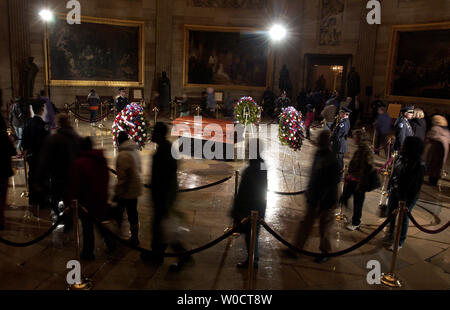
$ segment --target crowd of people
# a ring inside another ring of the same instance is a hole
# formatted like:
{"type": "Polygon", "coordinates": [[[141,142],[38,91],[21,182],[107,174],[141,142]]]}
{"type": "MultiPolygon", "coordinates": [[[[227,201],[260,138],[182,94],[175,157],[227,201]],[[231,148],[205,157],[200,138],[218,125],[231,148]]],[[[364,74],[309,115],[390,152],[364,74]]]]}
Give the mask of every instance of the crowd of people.
{"type": "MultiPolygon", "coordinates": [[[[332,251],[329,233],[333,220],[333,209],[340,203],[345,205],[353,195],[353,218],[346,228],[353,231],[360,227],[366,193],[373,189],[369,183],[375,168],[373,154],[379,154],[389,135],[394,131],[395,137],[393,148],[398,154],[393,163],[393,171],[388,185],[389,199],[388,210],[391,214],[398,206],[398,201],[405,201],[409,210],[413,209],[418,198],[425,174],[429,176],[429,182],[432,186],[437,184],[446,163],[450,141],[450,134],[445,116],[433,115],[431,130],[428,131],[423,110],[412,107],[404,107],[394,125],[381,100],[375,105],[376,111],[374,122],[375,138],[375,151],[366,132],[354,129],[361,106],[357,97],[340,102],[338,92],[333,92],[327,100],[313,101],[323,92],[298,95],[296,107],[306,115],[306,138],[310,139],[310,128],[319,115],[324,118],[324,129],[318,135],[316,142],[317,147],[306,192],[307,212],[297,231],[295,245],[299,248],[303,248],[317,218],[320,222],[320,251],[326,254],[332,251]],[[344,156],[348,151],[348,140],[352,131],[356,149],[349,163],[347,172],[344,176],[344,156]],[[343,194],[339,197],[338,185],[342,180],[344,184],[343,194]]],[[[138,199],[143,194],[142,167],[136,146],[125,132],[118,133],[118,152],[116,160],[117,181],[113,194],[114,209],[110,205],[109,184],[110,172],[102,150],[95,149],[90,138],[81,138],[72,126],[67,114],[59,114],[55,125],[55,108],[43,92],[40,97],[31,101],[17,100],[11,105],[9,122],[18,139],[15,147],[7,133],[7,124],[0,117],[0,136],[1,148],[8,151],[0,153],[0,230],[4,228],[8,180],[12,175],[11,158],[17,154],[24,155],[29,168],[29,204],[37,208],[50,208],[53,221],[58,221],[61,213],[61,202],[67,207],[74,198],[87,213],[80,212],[83,230],[83,249],[80,257],[85,260],[94,260],[94,227],[98,226],[109,251],[114,251],[115,245],[103,226],[97,224],[106,219],[114,219],[120,228],[126,211],[131,233],[129,244],[135,246],[140,244],[139,229],[138,199]]],[[[155,123],[150,139],[159,146],[152,159],[151,193],[153,210],[151,247],[153,255],[143,254],[141,258],[159,264],[163,263],[165,250],[170,246],[177,252],[185,252],[187,248],[176,238],[167,238],[166,222],[177,213],[174,208],[178,190],[177,171],[177,162],[172,156],[170,143],[167,139],[168,127],[163,123],[155,123]]],[[[230,214],[236,225],[249,216],[251,211],[258,211],[260,217],[264,218],[266,209],[267,171],[260,167],[264,164],[259,148],[257,158],[249,161],[249,165],[244,171],[230,214]]],[[[285,91],[277,100],[267,90],[262,103],[270,105],[267,100],[273,100],[274,106],[265,111],[272,117],[283,109],[293,104],[285,91]]],[[[213,116],[216,106],[214,91],[211,87],[203,95],[205,115],[213,116]]],[[[128,102],[122,88],[115,102],[118,110],[128,102]]],[[[405,243],[409,221],[406,216],[401,231],[400,247],[405,243]]],[[[179,270],[193,258],[185,254],[172,269],[179,270]]],[[[395,221],[393,217],[385,241],[392,245],[395,221]]],[[[250,224],[240,230],[245,235],[246,247],[250,248],[250,224]]],[[[183,115],[188,115],[188,97],[184,95],[181,103],[183,115]]],[[[93,89],[88,96],[94,106],[98,103],[98,96],[93,89]]],[[[258,267],[259,251],[256,245],[255,252],[255,267],[258,267]]],[[[71,220],[64,222],[66,232],[71,229],[71,220]]],[[[328,256],[316,258],[317,263],[328,261],[328,256]]],[[[248,267],[248,258],[237,266],[248,267]]],[[[290,256],[295,256],[291,251],[287,251],[290,256]]]]}

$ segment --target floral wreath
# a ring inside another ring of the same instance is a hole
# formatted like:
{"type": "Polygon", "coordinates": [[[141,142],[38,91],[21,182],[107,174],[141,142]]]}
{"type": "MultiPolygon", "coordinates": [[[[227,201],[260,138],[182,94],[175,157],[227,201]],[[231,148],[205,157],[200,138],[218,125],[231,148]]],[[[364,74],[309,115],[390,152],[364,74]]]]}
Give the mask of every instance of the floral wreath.
{"type": "Polygon", "coordinates": [[[300,150],[303,143],[304,138],[304,123],[302,119],[302,114],[293,107],[288,107],[283,109],[279,117],[279,138],[281,143],[290,147],[295,150],[300,150]]]}
{"type": "Polygon", "coordinates": [[[117,139],[120,132],[122,131],[126,132],[131,139],[137,143],[139,150],[143,149],[149,137],[149,128],[150,123],[146,118],[143,109],[139,104],[135,103],[131,103],[124,108],[116,117],[112,129],[114,147],[115,145],[117,148],[117,139]]]}
{"type": "Polygon", "coordinates": [[[248,96],[249,97],[242,97],[237,104],[235,108],[235,117],[238,122],[245,126],[252,124],[258,124],[261,120],[261,109],[253,98],[248,96]]]}

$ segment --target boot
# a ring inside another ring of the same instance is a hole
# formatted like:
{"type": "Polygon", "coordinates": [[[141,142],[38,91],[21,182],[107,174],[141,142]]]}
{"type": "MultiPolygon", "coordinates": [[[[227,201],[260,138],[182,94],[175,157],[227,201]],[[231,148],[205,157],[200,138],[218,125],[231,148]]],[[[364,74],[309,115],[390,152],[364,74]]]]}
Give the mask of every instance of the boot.
{"type": "Polygon", "coordinates": [[[129,242],[130,244],[135,246],[139,245],[139,241],[138,237],[139,233],[139,224],[132,224],[130,227],[131,235],[131,239],[130,237],[129,242]]]}

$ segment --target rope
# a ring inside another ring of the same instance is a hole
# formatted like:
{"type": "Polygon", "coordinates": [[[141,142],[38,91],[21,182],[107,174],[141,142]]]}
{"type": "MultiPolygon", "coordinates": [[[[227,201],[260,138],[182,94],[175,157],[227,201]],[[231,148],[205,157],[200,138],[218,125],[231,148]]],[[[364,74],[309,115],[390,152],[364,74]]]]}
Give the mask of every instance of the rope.
{"type": "MultiPolygon", "coordinates": [[[[208,249],[212,247],[226,239],[239,230],[241,226],[245,225],[249,221],[249,217],[247,217],[238,225],[223,235],[212,241],[202,246],[195,249],[183,252],[175,253],[164,253],[164,257],[177,257],[190,256],[192,255],[208,249]]],[[[131,245],[128,241],[121,238],[115,234],[110,230],[106,227],[102,225],[102,227],[107,233],[111,235],[112,238],[118,241],[125,246],[131,249],[150,255],[154,253],[154,251],[150,250],[137,246],[131,245]]],[[[102,223],[89,214],[89,213],[85,208],[80,206],[80,210],[81,210],[88,216],[96,222],[100,224],[102,223]]]]}
{"type": "Polygon", "coordinates": [[[76,112],[69,108],[69,109],[66,110],[70,112],[74,115],[74,117],[84,122],[90,123],[93,122],[97,122],[102,120],[110,115],[113,111],[113,109],[110,110],[103,114],[105,115],[98,117],[93,120],[91,120],[80,115],[76,113],[76,112]]]}
{"type": "Polygon", "coordinates": [[[307,192],[305,191],[307,190],[304,190],[296,192],[286,192],[270,191],[269,189],[269,192],[276,193],[274,194],[285,196],[291,196],[302,195],[307,192]]]}
{"type": "Polygon", "coordinates": [[[378,152],[386,148],[389,144],[390,143],[384,145],[384,146],[377,148],[373,148],[374,153],[375,152],[378,152]]]}
{"type": "Polygon", "coordinates": [[[442,232],[447,229],[450,225],[450,221],[448,221],[445,225],[440,228],[436,230],[431,230],[427,229],[419,224],[413,216],[409,210],[408,210],[407,214],[409,218],[418,229],[425,233],[432,234],[437,234],[442,232]]]}
{"type": "Polygon", "coordinates": [[[35,244],[41,241],[47,237],[54,232],[55,229],[60,225],[64,218],[67,214],[65,211],[58,219],[56,223],[54,223],[52,227],[46,232],[42,235],[35,239],[34,240],[22,243],[10,241],[0,237],[0,242],[13,247],[27,247],[35,244]]]}
{"type": "Polygon", "coordinates": [[[389,216],[378,228],[363,240],[353,246],[341,251],[332,253],[320,253],[310,252],[299,248],[293,245],[284,239],[272,229],[269,226],[264,220],[260,219],[259,221],[264,228],[275,238],[280,242],[292,250],[301,254],[314,257],[335,257],[339,256],[344,255],[357,249],[361,247],[370,241],[384,229],[390,221],[393,215],[389,216]]]}
{"type": "Polygon", "coordinates": [[[382,167],[377,170],[377,172],[378,174],[382,172],[382,170],[383,170],[387,167],[392,165],[393,161],[394,158],[392,156],[382,167]]]}
{"type": "MultiPolygon", "coordinates": [[[[194,188],[182,189],[179,190],[179,192],[190,192],[195,191],[202,190],[207,188],[216,186],[226,182],[232,178],[232,176],[230,176],[220,180],[213,183],[198,187],[194,188]]],[[[117,172],[113,169],[109,168],[109,171],[113,174],[117,176],[117,172]]],[[[144,184],[144,187],[148,189],[152,189],[152,185],[144,184]]]]}

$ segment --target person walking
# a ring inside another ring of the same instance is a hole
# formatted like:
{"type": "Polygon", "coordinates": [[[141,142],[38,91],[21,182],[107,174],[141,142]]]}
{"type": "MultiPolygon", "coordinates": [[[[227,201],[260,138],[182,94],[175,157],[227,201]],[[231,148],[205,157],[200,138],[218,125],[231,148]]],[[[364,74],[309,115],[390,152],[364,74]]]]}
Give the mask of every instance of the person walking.
{"type": "MultiPolygon", "coordinates": [[[[393,167],[393,172],[388,184],[389,199],[388,206],[388,217],[398,208],[400,200],[405,202],[410,213],[418,200],[426,169],[425,164],[421,159],[424,149],[424,144],[420,138],[412,136],[408,136],[404,141],[400,154],[395,161],[393,167]]],[[[394,235],[396,223],[396,216],[392,216],[387,234],[383,241],[390,245],[389,250],[393,250],[394,235]]],[[[399,244],[399,249],[402,247],[406,240],[409,222],[409,217],[405,214],[403,222],[401,225],[401,232],[399,244]]]]}
{"type": "Polygon", "coordinates": [[[130,224],[131,237],[128,241],[133,245],[139,245],[139,220],[137,208],[138,200],[139,197],[142,193],[142,181],[141,176],[142,170],[140,158],[136,144],[130,140],[127,133],[123,131],[119,133],[118,138],[119,154],[116,161],[117,181],[115,189],[115,200],[117,200],[118,209],[117,220],[120,228],[122,223],[124,210],[127,210],[128,220],[130,224]]]}
{"type": "MultiPolygon", "coordinates": [[[[162,264],[164,261],[164,252],[170,244],[176,252],[181,253],[187,251],[179,240],[168,240],[166,233],[163,228],[163,223],[166,223],[173,214],[178,189],[177,172],[177,161],[172,155],[172,145],[167,139],[168,127],[163,123],[159,122],[154,126],[151,140],[159,146],[153,156],[151,182],[152,186],[151,190],[153,206],[152,237],[151,247],[153,252],[152,256],[142,253],[141,258],[145,260],[150,259],[157,264],[162,264]]],[[[181,256],[177,264],[171,266],[172,271],[179,271],[185,263],[186,263],[192,258],[189,256],[181,256]]]]}
{"type": "MultiPolygon", "coordinates": [[[[256,138],[257,151],[257,155],[255,159],[249,159],[249,166],[244,170],[237,194],[235,198],[231,214],[234,221],[234,225],[238,225],[242,220],[250,216],[252,211],[257,211],[260,218],[264,219],[266,210],[267,198],[267,171],[265,167],[265,163],[261,156],[260,141],[256,138]]],[[[247,268],[249,264],[249,254],[251,243],[251,223],[250,221],[242,228],[241,232],[245,234],[245,240],[247,252],[248,255],[246,260],[237,264],[237,268],[247,268]]],[[[256,234],[256,240],[254,256],[254,267],[258,269],[259,255],[258,239],[260,227],[258,224],[256,234]]]]}
{"type": "Polygon", "coordinates": [[[97,94],[94,89],[92,89],[89,94],[87,98],[88,104],[89,104],[90,116],[90,120],[91,126],[94,126],[96,122],[96,119],[98,114],[100,103],[100,98],[97,94]]]}
{"type": "Polygon", "coordinates": [[[45,196],[43,190],[43,184],[39,184],[38,173],[40,157],[46,138],[49,136],[50,132],[49,124],[44,121],[44,109],[45,101],[38,99],[33,102],[32,106],[34,117],[28,122],[24,128],[22,143],[23,148],[26,152],[26,158],[29,169],[28,177],[29,193],[29,204],[35,206],[46,207],[45,196]]]}
{"type": "Polygon", "coordinates": [[[56,124],[55,119],[56,109],[55,107],[48,96],[45,90],[41,90],[40,93],[39,99],[43,100],[45,102],[45,106],[44,121],[49,124],[51,130],[56,128],[56,124]]]}
{"type": "MultiPolygon", "coordinates": [[[[0,149],[2,150],[0,153],[0,231],[5,229],[5,212],[7,200],[8,192],[9,179],[13,174],[11,159],[12,156],[16,155],[16,151],[8,135],[7,131],[7,127],[5,122],[2,116],[0,114],[0,149]]],[[[2,107],[1,97],[0,93],[0,111],[2,107]]]]}
{"type": "MultiPolygon", "coordinates": [[[[48,187],[48,191],[50,198],[50,205],[53,212],[53,219],[56,223],[60,212],[59,208],[59,204],[62,200],[65,206],[69,206],[70,202],[68,198],[70,178],[69,174],[69,170],[73,163],[80,153],[80,138],[70,123],[69,117],[65,114],[61,114],[58,118],[58,124],[59,128],[55,134],[49,136],[45,141],[39,161],[37,176],[39,183],[48,187]]],[[[66,232],[72,225],[69,219],[65,224],[66,232]]]]}
{"type": "MultiPolygon", "coordinates": [[[[297,231],[294,244],[298,248],[302,249],[312,231],[315,220],[319,219],[320,243],[320,249],[323,254],[330,253],[332,249],[329,232],[334,220],[334,209],[336,205],[338,193],[338,186],[340,179],[339,163],[330,148],[330,132],[324,129],[319,135],[317,141],[318,149],[315,154],[311,171],[311,177],[308,183],[307,190],[305,194],[307,205],[307,211],[297,231]]],[[[323,256],[315,259],[315,263],[323,263],[329,260],[329,257],[323,256]]],[[[291,250],[286,250],[285,254],[296,257],[291,250]]]]}
{"type": "Polygon", "coordinates": [[[429,178],[429,183],[434,186],[437,186],[438,182],[441,177],[443,167],[445,167],[447,161],[449,149],[450,141],[450,133],[448,129],[448,123],[444,116],[436,115],[432,119],[432,124],[433,126],[427,136],[426,141],[427,145],[426,160],[427,174],[429,178]]]}
{"type": "Polygon", "coordinates": [[[385,158],[389,157],[388,156],[387,138],[391,131],[392,124],[392,120],[388,113],[386,113],[386,109],[384,106],[380,106],[377,112],[378,116],[375,123],[375,136],[376,134],[375,143],[375,149],[374,153],[379,156],[380,151],[380,147],[385,147],[385,158]]]}
{"type": "Polygon", "coordinates": [[[314,120],[315,114],[315,109],[312,105],[308,104],[306,107],[306,112],[307,110],[306,116],[305,123],[306,139],[310,140],[310,128],[312,125],[314,120]]]}
{"type": "Polygon", "coordinates": [[[23,98],[17,98],[11,107],[9,118],[9,123],[13,128],[18,141],[16,149],[17,149],[17,154],[22,154],[22,142],[23,132],[25,124],[29,121],[30,117],[30,111],[29,107],[23,98]]]}
{"type": "Polygon", "coordinates": [[[414,133],[409,121],[412,117],[414,112],[414,106],[407,106],[409,107],[404,107],[400,110],[401,114],[397,120],[394,125],[395,134],[394,147],[393,146],[394,151],[400,151],[402,147],[403,143],[406,138],[410,136],[414,136],[414,133]]]}
{"type": "Polygon", "coordinates": [[[423,110],[419,108],[415,108],[413,113],[413,117],[410,121],[410,124],[412,128],[414,135],[414,136],[419,137],[424,142],[425,138],[427,130],[427,126],[425,118],[424,111],[423,110]]]}
{"type": "Polygon", "coordinates": [[[80,156],[74,161],[70,171],[70,190],[69,194],[70,200],[78,199],[78,203],[83,232],[83,247],[81,255],[81,260],[91,261],[95,260],[94,250],[95,248],[94,229],[95,224],[98,228],[106,244],[108,251],[111,252],[115,249],[115,244],[105,230],[98,223],[107,219],[108,209],[109,170],[102,150],[93,150],[91,138],[87,137],[80,140],[80,156]],[[81,208],[86,209],[88,213],[83,212],[81,208]]]}
{"type": "Polygon", "coordinates": [[[354,141],[358,148],[355,152],[349,164],[348,173],[345,180],[344,190],[339,202],[346,206],[349,198],[353,195],[353,213],[352,222],[346,226],[347,229],[353,231],[359,228],[361,223],[362,211],[365,198],[365,191],[367,187],[370,172],[373,168],[373,157],[369,139],[366,133],[361,130],[356,130],[354,133],[354,141]]]}
{"type": "Polygon", "coordinates": [[[347,138],[349,133],[350,127],[349,115],[353,112],[347,107],[343,106],[340,110],[339,115],[339,121],[334,129],[331,137],[332,149],[336,154],[339,165],[340,170],[342,175],[344,167],[344,156],[348,149],[347,138]]]}

